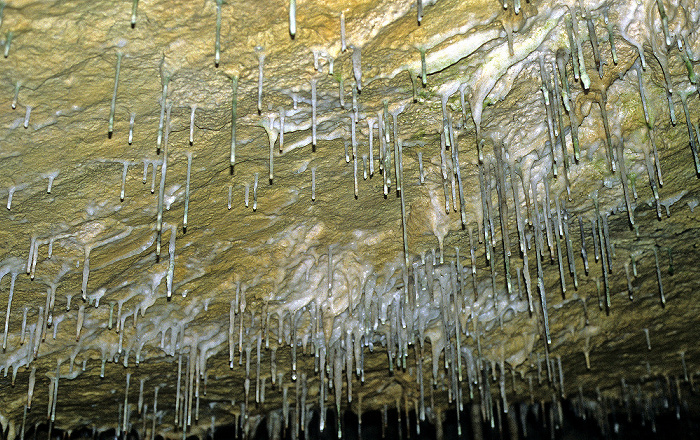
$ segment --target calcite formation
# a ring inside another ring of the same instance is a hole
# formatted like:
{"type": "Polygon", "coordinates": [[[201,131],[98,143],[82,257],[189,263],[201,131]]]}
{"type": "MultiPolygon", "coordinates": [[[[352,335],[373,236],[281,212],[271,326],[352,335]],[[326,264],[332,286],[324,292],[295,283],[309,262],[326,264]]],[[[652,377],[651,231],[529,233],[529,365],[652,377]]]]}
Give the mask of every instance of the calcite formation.
{"type": "Polygon", "coordinates": [[[183,0],[42,2],[2,1],[0,30],[5,48],[0,70],[0,196],[7,197],[0,233],[0,305],[6,306],[0,358],[0,425],[11,440],[44,422],[47,429],[114,429],[117,436],[136,431],[142,438],[205,436],[222,424],[235,424],[241,436],[265,430],[272,437],[359,429],[366,411],[396,409],[403,434],[420,432],[421,422],[434,424],[439,435],[447,414],[475,436],[505,425],[512,436],[528,434],[528,414],[537,413],[554,432],[563,426],[562,405],[595,420],[603,434],[618,429],[608,414],[627,411],[653,430],[656,415],[670,410],[682,417],[697,415],[699,213],[700,194],[698,65],[700,61],[700,3],[694,0],[529,1],[393,0],[187,1],[183,0]],[[338,415],[359,413],[357,429],[338,415]]]}

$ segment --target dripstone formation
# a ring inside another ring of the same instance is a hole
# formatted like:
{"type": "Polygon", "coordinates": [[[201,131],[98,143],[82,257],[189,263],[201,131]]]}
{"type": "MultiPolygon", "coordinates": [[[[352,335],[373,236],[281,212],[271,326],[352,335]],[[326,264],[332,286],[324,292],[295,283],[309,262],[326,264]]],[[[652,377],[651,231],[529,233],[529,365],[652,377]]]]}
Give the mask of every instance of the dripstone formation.
{"type": "Polygon", "coordinates": [[[5,439],[50,438],[80,429],[146,439],[213,436],[219,426],[232,425],[232,435],[298,439],[322,436],[434,436],[563,435],[577,417],[598,435],[614,435],[633,425],[646,434],[660,431],[657,419],[672,420],[682,433],[698,432],[699,317],[700,199],[700,2],[693,0],[528,1],[462,0],[296,1],[182,0],[41,2],[10,0],[0,3],[0,197],[7,197],[0,230],[0,338],[0,421],[5,439]],[[362,434],[363,419],[383,428],[362,434]]]}

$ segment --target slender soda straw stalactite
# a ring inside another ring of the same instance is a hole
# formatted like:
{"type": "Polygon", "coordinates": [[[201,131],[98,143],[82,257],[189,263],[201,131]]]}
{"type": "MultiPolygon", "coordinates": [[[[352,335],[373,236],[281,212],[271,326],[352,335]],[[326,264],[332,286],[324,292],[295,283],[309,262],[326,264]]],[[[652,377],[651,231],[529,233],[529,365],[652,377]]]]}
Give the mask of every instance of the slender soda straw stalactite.
{"type": "Polygon", "coordinates": [[[21,329],[20,340],[20,345],[24,345],[25,341],[26,330],[26,326],[28,310],[29,309],[26,305],[23,310],[23,316],[21,329]]]}
{"type": "Polygon", "coordinates": [[[31,409],[32,402],[34,393],[35,383],[36,372],[36,368],[34,365],[31,370],[30,375],[28,381],[27,404],[26,403],[27,409],[31,409]]]}
{"type": "MultiPolygon", "coordinates": [[[[36,247],[37,239],[35,236],[32,236],[30,242],[30,248],[29,255],[27,260],[26,271],[27,274],[30,274],[31,270],[31,263],[33,259],[33,255],[36,251],[36,247]]],[[[2,278],[0,276],[0,282],[2,278]]]]}
{"type": "Polygon", "coordinates": [[[400,112],[397,110],[390,113],[392,117],[393,123],[394,150],[396,185],[396,190],[400,192],[402,187],[402,179],[400,169],[401,164],[399,160],[400,148],[399,149],[398,126],[398,121],[397,119],[400,112]]]}
{"type": "Polygon", "coordinates": [[[663,180],[660,166],[660,162],[659,158],[658,151],[655,140],[654,132],[653,127],[649,135],[652,146],[652,149],[654,157],[654,163],[655,163],[658,182],[659,187],[663,187],[663,180]]]}
{"type": "Polygon", "coordinates": [[[317,135],[316,129],[317,127],[317,79],[313,78],[311,81],[311,92],[312,114],[312,147],[315,152],[317,135]]]}
{"type": "Polygon", "coordinates": [[[292,39],[294,39],[296,32],[296,0],[289,0],[289,32],[292,39]]]}
{"type": "Polygon", "coordinates": [[[550,145],[550,151],[552,163],[552,173],[555,178],[557,175],[557,157],[555,153],[556,140],[555,139],[555,127],[553,121],[553,110],[552,106],[553,96],[552,89],[545,66],[542,54],[539,58],[539,64],[541,81],[542,83],[541,90],[543,94],[545,110],[546,110],[546,119],[548,130],[550,145]]]}
{"type": "Polygon", "coordinates": [[[666,301],[664,291],[662,283],[661,273],[656,245],[654,244],[652,247],[654,255],[655,260],[657,277],[659,289],[661,304],[664,308],[666,301]]]}
{"type": "Polygon", "coordinates": [[[607,8],[605,8],[603,12],[603,16],[606,26],[608,34],[608,38],[611,48],[611,53],[614,65],[618,65],[618,61],[615,43],[614,40],[613,26],[609,19],[607,8]]]}
{"type": "Polygon", "coordinates": [[[122,201],[124,201],[125,195],[125,188],[126,178],[129,164],[126,160],[123,165],[122,182],[121,186],[120,199],[122,201]]]}
{"type": "Polygon", "coordinates": [[[259,66],[258,85],[258,97],[257,106],[258,114],[261,114],[262,110],[262,99],[263,89],[264,69],[264,65],[265,55],[261,46],[256,47],[256,51],[258,55],[259,66]]]}
{"type": "Polygon", "coordinates": [[[421,46],[419,47],[421,62],[421,80],[423,87],[427,87],[427,70],[426,55],[426,51],[425,47],[421,46]]]}
{"type": "Polygon", "coordinates": [[[650,340],[649,329],[648,328],[644,328],[643,331],[645,335],[645,338],[647,346],[648,351],[651,351],[651,345],[650,340]]]}
{"type": "Polygon", "coordinates": [[[12,207],[12,198],[15,194],[15,192],[17,189],[17,187],[13,186],[7,190],[7,208],[8,212],[12,207]]]}
{"type": "Polygon", "coordinates": [[[170,75],[166,75],[164,79],[162,95],[161,100],[161,109],[159,122],[159,126],[157,136],[157,154],[160,154],[161,145],[162,143],[164,118],[166,110],[166,102],[168,87],[170,79],[170,75]]]}
{"type": "MultiPolygon", "coordinates": [[[[87,289],[88,281],[90,266],[90,253],[92,248],[90,245],[86,245],[84,249],[85,257],[84,256],[83,271],[82,284],[81,288],[83,300],[87,300],[87,289]]],[[[68,309],[70,303],[68,300],[68,309]]]]}
{"type": "Polygon", "coordinates": [[[157,408],[158,394],[159,388],[157,385],[154,389],[154,401],[153,405],[152,422],[151,435],[150,440],[155,440],[156,425],[158,412],[157,408]]]}
{"type": "Polygon", "coordinates": [[[573,278],[574,282],[574,288],[578,290],[578,283],[577,274],[574,257],[573,247],[569,230],[569,216],[568,212],[564,207],[563,212],[564,234],[567,250],[567,259],[569,264],[569,268],[570,274],[573,278]]]}
{"type": "Polygon", "coordinates": [[[24,121],[23,125],[26,130],[28,128],[31,114],[32,108],[31,106],[26,106],[26,109],[24,121]]]}
{"type": "Polygon", "coordinates": [[[662,0],[656,0],[657,8],[658,6],[659,14],[662,22],[663,34],[664,32],[666,46],[672,46],[673,42],[670,35],[668,25],[668,17],[665,11],[662,0]]]}
{"type": "Polygon", "coordinates": [[[116,104],[116,100],[118,88],[119,77],[120,73],[121,63],[123,55],[121,52],[117,52],[117,61],[115,73],[115,79],[114,86],[113,95],[110,108],[109,122],[108,127],[108,136],[111,138],[113,132],[114,116],[116,104]]]}
{"type": "Polygon", "coordinates": [[[3,344],[2,348],[4,352],[7,347],[8,330],[9,326],[9,321],[14,290],[16,278],[18,273],[13,272],[11,275],[10,289],[8,299],[6,316],[4,329],[3,344]]]}
{"type": "Polygon", "coordinates": [[[253,211],[257,211],[257,194],[258,184],[259,174],[255,173],[254,177],[253,196],[253,211]]]}
{"type": "Polygon", "coordinates": [[[327,280],[328,288],[327,292],[329,298],[331,297],[333,284],[333,259],[332,248],[329,244],[328,248],[327,273],[327,280]]]}
{"type": "Polygon", "coordinates": [[[379,146],[379,170],[383,177],[385,173],[383,172],[384,168],[385,140],[383,133],[383,129],[384,125],[383,120],[383,115],[381,111],[377,111],[377,123],[379,146]]]}
{"type": "Polygon", "coordinates": [[[357,150],[356,127],[356,117],[354,112],[350,112],[351,124],[351,141],[353,161],[354,190],[354,195],[357,200],[358,197],[358,179],[357,175],[358,161],[357,150]]]}
{"type": "Polygon", "coordinates": [[[362,80],[361,57],[361,51],[360,47],[355,46],[351,46],[353,52],[351,57],[352,59],[353,72],[356,84],[356,88],[358,92],[362,92],[362,80]]]}
{"type": "Polygon", "coordinates": [[[484,167],[482,163],[478,163],[478,173],[479,177],[482,215],[483,233],[485,249],[485,256],[488,262],[491,257],[489,250],[490,237],[489,230],[488,221],[487,198],[485,187],[484,167]]]}
{"type": "Polygon", "coordinates": [[[122,432],[127,432],[127,426],[129,410],[129,383],[131,380],[131,373],[126,373],[126,387],[124,390],[124,416],[122,420],[122,432]]]}
{"type": "Polygon", "coordinates": [[[659,199],[658,189],[654,169],[653,160],[651,155],[652,153],[645,148],[644,152],[647,172],[650,184],[655,201],[656,205],[657,217],[660,221],[661,217],[661,207],[659,199]]]}
{"type": "MultiPolygon", "coordinates": [[[[525,280],[529,314],[532,314],[534,310],[532,300],[532,290],[529,266],[529,261],[527,253],[527,248],[525,232],[525,226],[521,218],[520,209],[520,198],[518,188],[518,179],[511,179],[516,216],[519,226],[519,234],[520,248],[523,260],[523,275],[525,280]]],[[[523,187],[523,192],[528,192],[523,187]]],[[[518,275],[519,282],[520,284],[520,278],[518,275]]]]}
{"type": "MultiPolygon", "coordinates": [[[[556,229],[554,232],[555,242],[557,250],[557,258],[559,270],[561,286],[562,288],[562,298],[565,299],[566,290],[566,286],[563,265],[562,245],[560,235],[556,229]]],[[[559,213],[556,214],[559,215],[559,213]]]]}
{"type": "Polygon", "coordinates": [[[372,117],[367,117],[366,119],[368,126],[368,133],[369,155],[369,177],[373,176],[374,172],[374,166],[373,143],[373,129],[376,119],[372,117]]]}
{"type": "Polygon", "coordinates": [[[359,110],[358,103],[358,95],[357,88],[358,86],[356,81],[354,87],[351,88],[352,94],[352,109],[355,114],[359,118],[358,114],[359,110]]]}
{"type": "MultiPolygon", "coordinates": [[[[169,135],[170,123],[171,105],[168,105],[166,119],[166,132],[161,169],[161,177],[158,196],[157,218],[156,229],[156,258],[160,259],[161,241],[161,236],[163,220],[163,212],[164,196],[166,175],[167,171],[168,151],[167,139],[169,135]]],[[[155,175],[155,168],[154,173],[155,175]]]]}
{"type": "Polygon", "coordinates": [[[191,167],[192,169],[192,155],[191,151],[186,153],[187,161],[186,188],[185,191],[185,202],[183,220],[183,231],[186,232],[188,224],[188,213],[190,193],[191,167]]]}
{"type": "Polygon", "coordinates": [[[686,67],[687,72],[689,81],[697,87],[698,85],[698,77],[694,70],[693,62],[691,61],[694,57],[689,45],[688,41],[686,36],[683,36],[682,41],[678,39],[679,52],[682,59],[686,67]],[[683,49],[680,47],[684,44],[685,48],[683,49]]]}
{"type": "Polygon", "coordinates": [[[693,159],[695,165],[696,173],[700,175],[700,159],[698,156],[698,146],[695,138],[695,134],[690,117],[687,102],[687,98],[685,94],[682,93],[680,94],[687,125],[689,138],[690,142],[691,152],[693,159]]]}
{"type": "Polygon", "coordinates": [[[640,62],[640,58],[637,58],[633,65],[636,71],[638,80],[639,89],[642,105],[644,112],[645,119],[647,126],[651,128],[650,116],[648,110],[646,97],[644,87],[643,81],[642,70],[640,62]]]}
{"type": "Polygon", "coordinates": [[[131,112],[130,117],[129,129],[128,140],[128,144],[132,146],[133,140],[133,133],[135,118],[136,114],[131,112]]]}
{"type": "MultiPolygon", "coordinates": [[[[511,253],[509,237],[509,232],[507,222],[509,217],[506,197],[505,164],[503,160],[503,144],[496,142],[494,145],[494,151],[497,162],[496,167],[496,185],[499,208],[499,218],[501,226],[503,251],[504,251],[504,261],[506,285],[508,295],[512,294],[512,289],[510,271],[510,261],[511,253]]],[[[460,198],[462,196],[461,187],[460,189],[460,198]]]]}
{"type": "Polygon", "coordinates": [[[579,216],[578,218],[580,233],[581,249],[581,253],[584,264],[584,269],[587,275],[589,271],[589,266],[587,253],[586,246],[585,235],[582,216],[579,216]]]}
{"type": "Polygon", "coordinates": [[[419,166],[419,181],[421,185],[424,183],[424,174],[423,161],[423,157],[422,152],[418,152],[417,154],[419,166]]]}
{"type": "Polygon", "coordinates": [[[11,43],[14,35],[12,31],[8,31],[6,35],[4,50],[4,57],[8,59],[11,43]]]}
{"type": "Polygon", "coordinates": [[[443,189],[445,200],[445,212],[449,215],[449,200],[450,202],[447,180],[447,168],[445,152],[445,141],[446,137],[443,131],[440,136],[441,140],[440,150],[441,166],[442,177],[443,189]]]}
{"type": "Polygon", "coordinates": [[[233,173],[236,157],[236,130],[237,108],[237,97],[238,77],[233,75],[232,80],[232,106],[231,117],[232,121],[231,136],[230,161],[231,172],[233,173]]]}
{"type": "Polygon", "coordinates": [[[175,425],[177,426],[179,425],[178,420],[179,422],[180,410],[180,401],[182,374],[182,356],[181,352],[178,356],[178,368],[176,388],[175,411],[175,425]]]}
{"type": "Polygon", "coordinates": [[[614,244],[611,240],[609,234],[609,228],[607,219],[610,214],[606,212],[604,216],[602,217],[606,248],[608,259],[608,269],[609,273],[613,274],[612,264],[612,260],[615,256],[615,249],[614,244]]]}
{"type": "Polygon", "coordinates": [[[315,201],[316,197],[316,167],[312,167],[311,171],[312,173],[312,188],[311,200],[314,201],[315,201]]]}
{"type": "Polygon", "coordinates": [[[341,45],[341,51],[344,52],[347,50],[346,36],[345,27],[345,16],[344,11],[341,11],[340,16],[340,23],[341,45]]]}
{"type": "Polygon", "coordinates": [[[133,0],[132,4],[131,23],[131,28],[135,28],[136,21],[137,15],[138,0],[133,0]]]}
{"type": "MultiPolygon", "coordinates": [[[[535,213],[535,230],[536,238],[535,242],[536,246],[536,255],[538,279],[538,286],[540,295],[543,318],[545,337],[545,349],[551,342],[551,338],[549,330],[549,323],[546,298],[544,286],[544,275],[541,260],[541,256],[543,252],[542,245],[540,223],[540,211],[538,205],[537,198],[533,197],[533,202],[535,213]]],[[[534,187],[534,181],[531,181],[533,195],[537,195],[534,187]]]]}
{"type": "Polygon", "coordinates": [[[342,109],[345,109],[345,105],[344,86],[344,78],[341,76],[339,80],[339,104],[342,109]]]}
{"type": "Polygon", "coordinates": [[[219,67],[220,57],[220,34],[221,26],[222,6],[223,0],[216,0],[216,24],[215,47],[215,67],[219,67]]]}
{"type": "Polygon", "coordinates": [[[571,15],[565,17],[565,21],[568,39],[569,41],[570,51],[572,55],[572,62],[574,77],[575,80],[579,80],[580,76],[577,54],[578,52],[578,42],[574,39],[572,23],[572,19],[571,15]]]}
{"type": "MultiPolygon", "coordinates": [[[[457,180],[459,193],[460,207],[460,216],[462,227],[466,227],[467,222],[466,218],[465,205],[464,190],[462,182],[461,174],[461,170],[459,161],[458,148],[456,140],[453,146],[453,160],[456,173],[457,180]]],[[[422,184],[424,180],[423,172],[422,155],[423,154],[419,153],[419,163],[420,183],[422,184]]]]}
{"type": "Polygon", "coordinates": [[[555,102],[553,106],[554,112],[556,116],[556,124],[558,124],[559,130],[558,142],[561,146],[562,155],[562,159],[564,167],[564,179],[568,198],[570,199],[571,195],[569,175],[569,156],[566,143],[565,128],[563,120],[563,112],[560,106],[560,102],[563,101],[559,80],[557,73],[556,63],[552,63],[552,74],[554,81],[554,90],[555,102]]]}
{"type": "MultiPolygon", "coordinates": [[[[145,380],[143,377],[140,381],[139,389],[139,393],[137,406],[137,410],[138,414],[140,414],[143,412],[141,411],[146,412],[144,408],[144,386],[145,380]]],[[[141,437],[144,438],[145,436],[141,437]]],[[[145,421],[145,416],[144,419],[145,421]]]]}
{"type": "Polygon", "coordinates": [[[232,370],[234,366],[234,344],[235,344],[233,335],[235,326],[235,315],[236,313],[234,305],[235,305],[235,300],[232,300],[230,304],[229,319],[228,337],[229,351],[229,366],[232,370]]]}
{"type": "Polygon", "coordinates": [[[417,91],[416,83],[416,79],[413,74],[410,70],[407,70],[407,72],[411,81],[412,87],[412,99],[414,103],[418,102],[417,91]]]}
{"type": "Polygon", "coordinates": [[[586,19],[590,41],[593,49],[594,61],[598,70],[599,76],[602,80],[603,74],[603,63],[600,55],[599,46],[597,35],[595,30],[595,26],[590,16],[590,12],[588,12],[588,16],[586,19]]]}
{"type": "Polygon", "coordinates": [[[53,396],[51,412],[51,417],[50,419],[51,423],[55,422],[55,416],[57,405],[58,384],[60,375],[60,366],[61,362],[60,359],[57,363],[54,388],[53,389],[53,396]]]}
{"type": "Polygon", "coordinates": [[[556,53],[556,62],[557,70],[553,70],[553,75],[556,75],[557,71],[561,77],[561,82],[563,87],[561,95],[562,95],[562,102],[568,114],[571,112],[571,93],[566,66],[570,57],[569,52],[563,48],[559,48],[556,53]]]}
{"type": "Polygon", "coordinates": [[[417,0],[417,21],[419,25],[421,24],[423,16],[423,1],[421,0],[417,0]]]}
{"type": "Polygon", "coordinates": [[[614,173],[616,170],[616,162],[614,159],[613,154],[612,137],[609,122],[606,106],[607,106],[607,94],[605,89],[601,89],[600,94],[600,99],[598,100],[601,111],[601,115],[603,123],[606,136],[605,141],[606,139],[607,155],[606,159],[608,164],[609,169],[614,173]]]}
{"type": "Polygon", "coordinates": [[[278,110],[279,114],[280,123],[279,134],[279,153],[283,153],[284,144],[284,140],[285,118],[285,112],[284,108],[280,106],[278,110]]]}
{"type": "Polygon", "coordinates": [[[623,194],[625,201],[626,207],[628,212],[628,216],[630,224],[633,228],[635,226],[633,206],[630,198],[628,184],[627,179],[628,179],[626,166],[624,160],[624,145],[622,140],[617,142],[618,152],[618,160],[620,168],[620,177],[622,184],[623,190],[623,194]]]}
{"type": "Polygon", "coordinates": [[[606,257],[607,248],[605,244],[605,235],[603,231],[603,225],[602,227],[603,220],[598,208],[597,194],[594,199],[596,214],[596,220],[598,236],[599,248],[600,255],[602,266],[603,277],[605,292],[605,303],[606,311],[609,315],[611,306],[610,287],[610,283],[608,275],[611,271],[608,266],[609,260],[609,255],[606,257]]]}
{"type": "Polygon", "coordinates": [[[545,220],[545,229],[547,237],[547,243],[549,248],[550,254],[550,259],[554,262],[554,249],[551,219],[550,186],[549,181],[549,177],[545,176],[543,180],[544,182],[545,195],[543,203],[543,211],[545,220]]]}
{"type": "Polygon", "coordinates": [[[274,175],[274,145],[277,139],[277,131],[274,126],[275,116],[273,115],[269,115],[266,121],[264,118],[262,124],[265,129],[269,142],[269,181],[271,185],[273,183],[274,175]]]}
{"type": "MultiPolygon", "coordinates": [[[[401,202],[402,224],[403,239],[404,261],[405,267],[408,268],[409,266],[409,257],[408,250],[407,233],[406,212],[404,191],[400,190],[399,189],[401,202]]],[[[396,140],[399,153],[399,172],[400,176],[403,172],[402,161],[402,141],[399,139],[396,140]]],[[[398,177],[402,180],[402,176],[398,177]]]]}
{"type": "Polygon", "coordinates": [[[11,106],[12,109],[16,109],[18,98],[19,91],[21,87],[21,82],[18,81],[15,86],[15,89],[13,98],[11,106]]]}
{"type": "Polygon", "coordinates": [[[626,261],[624,264],[625,274],[626,274],[627,286],[628,295],[631,302],[633,299],[633,289],[629,271],[629,265],[626,261]]]}
{"type": "Polygon", "coordinates": [[[189,142],[190,145],[193,145],[194,136],[195,116],[197,106],[196,105],[191,105],[190,125],[189,142]]]}
{"type": "Polygon", "coordinates": [[[576,44],[578,56],[579,72],[580,77],[583,89],[588,91],[590,87],[590,79],[587,73],[582,45],[579,42],[578,22],[576,17],[572,15],[572,26],[574,39],[576,40],[576,44]]]}

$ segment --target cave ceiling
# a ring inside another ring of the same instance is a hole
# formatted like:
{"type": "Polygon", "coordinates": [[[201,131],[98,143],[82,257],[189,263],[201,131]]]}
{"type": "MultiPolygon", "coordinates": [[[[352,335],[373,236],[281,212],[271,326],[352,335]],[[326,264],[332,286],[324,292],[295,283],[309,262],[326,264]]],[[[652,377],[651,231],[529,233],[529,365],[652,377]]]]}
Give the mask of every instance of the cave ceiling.
{"type": "Polygon", "coordinates": [[[0,78],[0,197],[7,198],[0,231],[0,305],[5,313],[0,358],[0,422],[12,435],[47,419],[60,427],[132,428],[172,436],[205,432],[210,425],[239,416],[248,431],[261,422],[297,426],[319,408],[358,412],[400,406],[434,422],[448,409],[473,404],[485,420],[515,404],[578,396],[592,405],[624,400],[632,388],[655,407],[676,386],[681,403],[698,373],[698,279],[700,195],[698,71],[700,4],[692,0],[529,1],[237,1],[15,1],[2,2],[0,78]]]}

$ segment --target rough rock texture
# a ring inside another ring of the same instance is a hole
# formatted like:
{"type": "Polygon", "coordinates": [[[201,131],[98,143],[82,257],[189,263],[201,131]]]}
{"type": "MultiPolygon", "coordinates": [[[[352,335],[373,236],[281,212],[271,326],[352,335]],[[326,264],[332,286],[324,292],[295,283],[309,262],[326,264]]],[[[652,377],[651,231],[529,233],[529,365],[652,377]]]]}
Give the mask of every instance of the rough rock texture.
{"type": "Polygon", "coordinates": [[[0,421],[10,436],[46,418],[62,427],[92,426],[173,435],[204,432],[210,426],[243,414],[241,425],[252,431],[263,415],[272,431],[286,420],[295,434],[312,412],[322,407],[359,412],[400,405],[435,423],[447,409],[475,405],[471,415],[493,421],[494,413],[521,403],[551,401],[554,414],[560,399],[578,395],[578,410],[595,414],[603,430],[610,429],[604,416],[612,407],[637,408],[647,421],[666,404],[697,413],[694,379],[698,373],[698,202],[698,117],[699,7],[698,1],[499,2],[493,1],[297,1],[295,38],[290,37],[289,5],[280,1],[146,1],[139,3],[132,27],[130,2],[97,1],[43,2],[8,0],[0,27],[6,45],[0,64],[0,193],[8,196],[0,233],[0,305],[7,304],[0,367],[0,421]],[[217,8],[220,12],[220,60],[216,63],[217,8]],[[112,133],[109,128],[113,91],[116,95],[112,133]]]}

